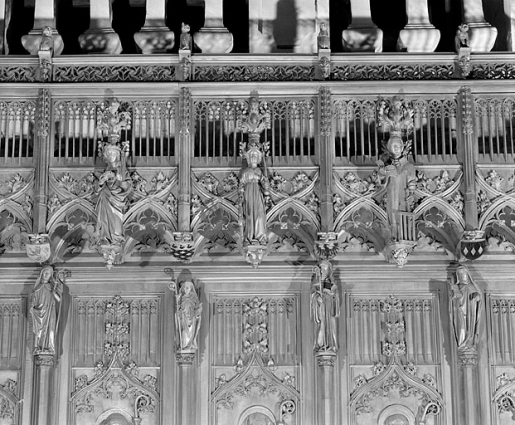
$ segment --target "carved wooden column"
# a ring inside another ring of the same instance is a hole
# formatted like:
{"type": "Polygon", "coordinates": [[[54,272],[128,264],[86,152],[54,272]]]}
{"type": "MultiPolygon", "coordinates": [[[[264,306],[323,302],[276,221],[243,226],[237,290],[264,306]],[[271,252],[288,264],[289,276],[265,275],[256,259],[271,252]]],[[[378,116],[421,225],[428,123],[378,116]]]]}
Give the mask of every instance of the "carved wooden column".
{"type": "Polygon", "coordinates": [[[22,37],[22,46],[32,55],[37,55],[39,50],[40,44],[43,37],[42,31],[46,27],[52,28],[52,35],[54,42],[53,51],[54,55],[61,55],[64,45],[62,38],[58,33],[56,29],[56,21],[55,10],[56,4],[55,0],[35,0],[34,17],[34,28],[29,33],[29,34],[22,37]]]}
{"type": "Polygon", "coordinates": [[[83,52],[88,53],[117,54],[121,53],[122,49],[120,38],[114,31],[112,27],[112,0],[90,0],[90,27],[85,33],[79,36],[79,42],[83,52]]]}
{"type": "Polygon", "coordinates": [[[195,353],[185,354],[178,353],[176,357],[178,368],[178,387],[177,424],[186,425],[196,425],[196,412],[197,408],[196,403],[195,385],[196,379],[195,371],[193,363],[195,357],[195,353]]]}
{"type": "Polygon", "coordinates": [[[191,180],[191,159],[192,153],[190,128],[191,124],[192,108],[191,93],[189,88],[181,88],[179,103],[180,125],[180,131],[177,156],[178,170],[178,223],[177,227],[178,231],[173,233],[173,239],[170,244],[172,255],[181,261],[188,261],[194,253],[194,247],[193,234],[190,230],[190,202],[191,180]]]}
{"type": "Polygon", "coordinates": [[[348,28],[342,32],[342,38],[344,49],[351,51],[365,51],[382,52],[383,32],[373,23],[371,15],[370,0],[350,0],[352,21],[348,28]]]}
{"type": "Polygon", "coordinates": [[[454,340],[458,357],[458,380],[459,392],[456,398],[457,402],[457,421],[459,425],[479,425],[484,423],[481,417],[479,384],[478,355],[478,347],[484,314],[484,303],[482,290],[476,285],[466,266],[461,265],[454,272],[449,283],[449,293],[451,330],[454,334],[454,340]]]}
{"type": "Polygon", "coordinates": [[[202,51],[202,53],[229,53],[233,47],[233,35],[223,26],[223,0],[205,0],[205,20],[204,27],[198,32],[194,34],[194,40],[196,44],[202,51]]]}
{"type": "Polygon", "coordinates": [[[408,52],[433,52],[436,48],[440,40],[440,31],[435,28],[431,23],[429,19],[429,14],[427,0],[406,0],[406,11],[408,20],[406,25],[399,35],[402,45],[406,47],[408,52]]]}
{"type": "Polygon", "coordinates": [[[316,413],[317,425],[335,425],[336,410],[336,403],[334,375],[338,349],[338,342],[337,321],[340,315],[340,301],[338,288],[333,278],[333,270],[330,261],[326,259],[313,268],[314,275],[312,279],[311,304],[311,317],[315,325],[314,351],[317,365],[316,376],[316,389],[317,409],[316,413]]]}
{"type": "Polygon", "coordinates": [[[54,398],[53,390],[54,360],[53,355],[34,355],[34,375],[32,401],[32,416],[31,425],[52,425],[50,404],[54,398]]]}
{"type": "Polygon", "coordinates": [[[336,353],[316,353],[317,369],[317,425],[335,425],[335,406],[336,400],[334,388],[334,367],[336,360],[336,353]]]}
{"type": "Polygon", "coordinates": [[[31,296],[30,312],[32,319],[32,327],[34,334],[34,378],[32,388],[32,416],[31,425],[50,425],[54,424],[52,408],[56,395],[53,383],[54,379],[55,362],[57,353],[57,342],[61,317],[61,309],[64,281],[65,277],[70,275],[69,270],[55,270],[53,266],[47,265],[42,268],[35,284],[31,296]]]}
{"type": "Polygon", "coordinates": [[[165,53],[174,47],[174,32],[169,29],[165,24],[166,14],[166,6],[167,0],[147,0],[146,5],[146,19],[144,25],[139,32],[134,34],[134,40],[141,49],[143,54],[160,53],[165,53]]]}
{"type": "Polygon", "coordinates": [[[319,194],[321,214],[321,231],[328,232],[333,230],[333,201],[332,196],[334,155],[333,150],[334,143],[331,142],[332,126],[332,105],[331,92],[328,87],[322,87],[319,92],[319,102],[320,126],[319,153],[320,175],[320,194],[319,194]]]}
{"type": "Polygon", "coordinates": [[[176,357],[178,368],[178,373],[177,392],[178,396],[177,409],[177,424],[186,425],[195,425],[197,408],[196,401],[196,369],[194,365],[195,356],[198,349],[198,335],[200,330],[201,322],[202,304],[199,299],[197,289],[192,281],[186,280],[179,285],[173,280],[168,287],[175,292],[175,321],[176,325],[175,334],[176,347],[177,347],[176,357]]]}
{"type": "Polygon", "coordinates": [[[477,158],[477,139],[474,133],[473,112],[474,114],[474,99],[469,86],[464,86],[459,89],[458,103],[461,119],[461,133],[462,139],[460,144],[459,142],[460,155],[463,168],[464,177],[463,178],[464,184],[463,188],[464,196],[464,211],[466,226],[466,230],[470,230],[477,229],[478,223],[477,198],[475,184],[475,174],[477,158]]]}
{"type": "Polygon", "coordinates": [[[482,0],[462,0],[462,10],[463,22],[469,26],[469,44],[472,52],[489,52],[493,47],[497,37],[497,29],[486,22],[484,15],[482,0]]]}
{"type": "Polygon", "coordinates": [[[33,232],[37,234],[44,233],[46,228],[48,187],[49,179],[50,151],[51,101],[50,91],[47,89],[40,89],[39,92],[37,106],[37,118],[36,145],[39,148],[35,150],[35,195],[33,217],[33,232]]]}

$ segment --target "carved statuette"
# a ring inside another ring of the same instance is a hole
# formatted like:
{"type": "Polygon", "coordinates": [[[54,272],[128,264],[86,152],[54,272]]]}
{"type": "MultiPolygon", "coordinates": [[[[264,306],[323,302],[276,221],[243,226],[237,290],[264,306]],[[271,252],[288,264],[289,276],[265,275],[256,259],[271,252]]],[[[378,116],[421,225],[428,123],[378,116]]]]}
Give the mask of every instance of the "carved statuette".
{"type": "Polygon", "coordinates": [[[119,142],[121,130],[130,127],[130,115],[126,112],[119,112],[120,104],[115,98],[111,103],[106,113],[99,114],[98,130],[108,133],[108,142],[99,141],[98,148],[99,154],[107,164],[106,169],[100,176],[95,189],[97,224],[94,235],[94,244],[104,257],[107,267],[111,268],[114,264],[121,264],[121,249],[124,242],[123,224],[124,214],[127,203],[127,198],[132,189],[132,182],[126,167],[126,160],[129,154],[129,142],[119,142]]]}
{"type": "Polygon", "coordinates": [[[320,23],[320,29],[319,33],[317,37],[318,47],[319,51],[321,49],[330,49],[330,38],[328,30],[325,22],[321,22],[323,23],[320,23]]]}
{"type": "Polygon", "coordinates": [[[462,24],[458,26],[458,27],[455,38],[455,50],[458,54],[460,50],[460,49],[464,47],[466,48],[470,47],[469,44],[469,37],[468,33],[469,27],[467,24],[462,24]]]}
{"type": "Polygon", "coordinates": [[[190,27],[188,24],[182,23],[181,28],[180,42],[179,49],[182,50],[192,50],[192,41],[190,33],[190,27]]]}
{"type": "Polygon", "coordinates": [[[64,271],[55,271],[52,265],[46,265],[41,270],[30,297],[30,313],[32,318],[34,335],[34,354],[39,355],[55,355],[56,351],[56,339],[58,330],[62,300],[63,287],[63,283],[65,275],[64,271]]]}
{"type": "Polygon", "coordinates": [[[378,173],[386,177],[387,199],[387,213],[392,241],[409,240],[414,240],[415,238],[411,213],[414,203],[414,191],[416,187],[416,179],[415,168],[408,160],[412,142],[404,142],[401,134],[411,132],[413,125],[413,110],[404,106],[399,98],[394,97],[390,105],[381,100],[378,111],[379,123],[386,131],[390,130],[390,136],[386,144],[383,159],[376,162],[379,167],[378,173]]]}
{"type": "Polygon", "coordinates": [[[316,326],[314,347],[315,353],[320,353],[327,352],[336,353],[338,349],[337,336],[337,319],[340,315],[340,301],[338,288],[333,279],[333,275],[332,264],[326,260],[322,260],[319,264],[313,268],[312,288],[311,297],[311,317],[316,326]]]}
{"type": "Polygon", "coordinates": [[[248,116],[238,120],[237,127],[250,135],[248,144],[240,143],[241,155],[246,159],[248,166],[242,170],[239,182],[239,221],[246,260],[256,268],[261,261],[268,238],[266,224],[266,206],[265,197],[269,196],[269,190],[270,186],[267,174],[266,161],[263,160],[268,146],[260,141],[260,135],[262,131],[270,127],[270,116],[267,110],[260,111],[258,100],[254,97],[250,99],[248,116]],[[263,171],[259,166],[263,161],[263,171]],[[256,251],[247,247],[257,247],[256,251]],[[261,252],[261,255],[257,255],[257,251],[261,252]]]}
{"type": "Polygon", "coordinates": [[[48,26],[43,28],[42,33],[42,38],[39,46],[39,50],[40,52],[45,51],[49,51],[53,53],[54,47],[54,43],[53,32],[51,27],[48,26]]]}
{"type": "Polygon", "coordinates": [[[180,353],[195,353],[198,347],[198,334],[200,329],[201,321],[202,304],[192,281],[186,281],[181,284],[179,289],[176,285],[172,285],[172,289],[176,292],[176,310],[175,315],[177,342],[177,351],[180,353]]]}
{"type": "Polygon", "coordinates": [[[450,316],[459,353],[462,356],[469,354],[474,355],[476,351],[482,317],[482,292],[473,280],[468,269],[464,266],[460,265],[452,277],[450,284],[450,316]]]}

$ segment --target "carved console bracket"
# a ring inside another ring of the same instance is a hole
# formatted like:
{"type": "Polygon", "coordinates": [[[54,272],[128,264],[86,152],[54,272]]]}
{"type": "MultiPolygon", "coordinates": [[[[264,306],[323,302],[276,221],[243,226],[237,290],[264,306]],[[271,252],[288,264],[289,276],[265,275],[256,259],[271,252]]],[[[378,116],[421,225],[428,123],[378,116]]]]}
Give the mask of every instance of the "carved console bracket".
{"type": "Polygon", "coordinates": [[[319,49],[318,54],[318,71],[320,80],[326,80],[330,77],[331,69],[331,49],[319,49]]]}
{"type": "Polygon", "coordinates": [[[416,244],[415,242],[404,241],[396,242],[398,241],[393,241],[388,244],[389,258],[389,262],[396,265],[399,269],[403,267],[408,263],[408,258],[410,254],[413,250],[416,244]]]}
{"type": "Polygon", "coordinates": [[[458,49],[455,67],[456,71],[456,75],[461,78],[467,78],[470,73],[472,69],[471,58],[471,49],[468,47],[462,47],[458,49]]]}

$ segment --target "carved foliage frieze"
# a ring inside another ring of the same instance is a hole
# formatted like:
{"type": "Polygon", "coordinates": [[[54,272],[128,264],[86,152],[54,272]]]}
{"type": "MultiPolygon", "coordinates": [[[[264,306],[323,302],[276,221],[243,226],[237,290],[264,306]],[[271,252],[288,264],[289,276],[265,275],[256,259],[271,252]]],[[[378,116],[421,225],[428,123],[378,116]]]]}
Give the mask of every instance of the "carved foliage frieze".
{"type": "Polygon", "coordinates": [[[151,65],[68,65],[54,64],[54,82],[164,82],[177,80],[175,66],[151,65]]]}

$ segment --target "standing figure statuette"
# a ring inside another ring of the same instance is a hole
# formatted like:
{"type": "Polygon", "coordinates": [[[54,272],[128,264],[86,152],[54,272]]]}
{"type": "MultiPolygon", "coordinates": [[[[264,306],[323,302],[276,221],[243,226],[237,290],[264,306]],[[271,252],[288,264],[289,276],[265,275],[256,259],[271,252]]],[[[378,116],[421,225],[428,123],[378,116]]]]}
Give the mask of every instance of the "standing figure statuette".
{"type": "Polygon", "coordinates": [[[314,348],[315,352],[332,352],[336,353],[338,349],[337,336],[337,319],[340,315],[340,301],[338,288],[333,279],[333,272],[331,263],[327,260],[322,260],[319,265],[315,266],[313,270],[311,300],[310,304],[311,308],[311,316],[316,326],[314,348]]]}
{"type": "Polygon", "coordinates": [[[30,296],[30,312],[32,319],[35,338],[35,354],[55,354],[56,350],[56,340],[59,322],[63,289],[63,283],[60,278],[58,273],[54,273],[54,268],[50,265],[46,265],[42,269],[37,279],[33,290],[30,296]]]}
{"type": "Polygon", "coordinates": [[[181,284],[180,288],[176,294],[176,311],[175,315],[178,344],[177,342],[178,351],[183,352],[194,352],[198,347],[198,334],[200,329],[201,321],[202,305],[200,301],[193,282],[191,281],[186,281],[181,284]]]}
{"type": "Polygon", "coordinates": [[[465,266],[460,265],[453,276],[450,286],[450,315],[458,350],[470,350],[475,351],[479,335],[479,330],[482,313],[482,292],[472,279],[468,270],[465,266]]]}

